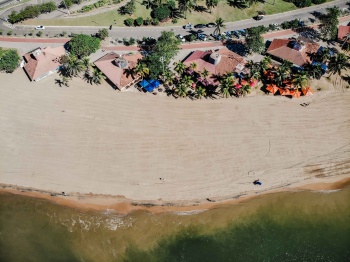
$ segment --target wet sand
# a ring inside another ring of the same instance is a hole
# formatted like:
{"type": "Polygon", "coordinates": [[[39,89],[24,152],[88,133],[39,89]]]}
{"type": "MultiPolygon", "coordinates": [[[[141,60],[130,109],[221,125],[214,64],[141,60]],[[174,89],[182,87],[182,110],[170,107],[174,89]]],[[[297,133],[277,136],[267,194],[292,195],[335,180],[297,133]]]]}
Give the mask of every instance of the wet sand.
{"type": "MultiPolygon", "coordinates": [[[[175,206],[190,206],[202,204],[211,206],[218,202],[284,190],[311,189],[306,184],[332,183],[350,176],[350,102],[350,92],[325,91],[297,100],[283,97],[259,96],[227,99],[194,101],[155,96],[148,94],[122,93],[115,91],[105,83],[100,86],[92,86],[79,79],[72,81],[69,88],[54,86],[54,75],[36,83],[30,83],[22,71],[18,70],[12,75],[2,74],[0,92],[2,99],[0,106],[0,183],[53,192],[64,192],[79,199],[80,203],[98,204],[104,201],[110,207],[117,200],[126,212],[143,206],[163,205],[160,209],[175,206]],[[258,178],[263,186],[255,186],[251,183],[258,178]],[[307,108],[299,105],[305,102],[311,102],[307,108]],[[90,193],[94,196],[89,200],[85,197],[90,193]]],[[[57,197],[48,197],[54,199],[62,199],[57,197]]]]}

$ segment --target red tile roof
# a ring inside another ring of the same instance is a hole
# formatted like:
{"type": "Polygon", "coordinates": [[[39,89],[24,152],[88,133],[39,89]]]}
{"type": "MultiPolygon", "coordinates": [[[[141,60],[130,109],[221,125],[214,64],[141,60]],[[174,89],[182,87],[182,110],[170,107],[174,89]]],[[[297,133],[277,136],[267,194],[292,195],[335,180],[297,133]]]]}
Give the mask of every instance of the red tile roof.
{"type": "Polygon", "coordinates": [[[345,37],[350,33],[350,26],[339,26],[338,29],[338,39],[342,40],[345,37]]]}
{"type": "Polygon", "coordinates": [[[267,53],[276,57],[280,58],[284,60],[287,60],[298,66],[302,66],[307,63],[311,62],[311,60],[309,56],[310,53],[316,53],[320,46],[316,43],[304,43],[300,45],[301,49],[299,50],[294,49],[290,46],[291,42],[295,41],[296,40],[284,39],[274,39],[270,45],[267,51],[267,53]]]}
{"type": "Polygon", "coordinates": [[[214,52],[212,51],[200,51],[198,50],[193,52],[190,56],[185,59],[183,63],[188,66],[192,63],[196,63],[197,67],[194,71],[201,72],[205,68],[212,74],[218,75],[222,75],[228,72],[236,71],[237,70],[242,70],[236,67],[239,66],[245,67],[244,66],[246,62],[243,57],[231,51],[226,47],[225,47],[216,52],[221,56],[220,62],[216,65],[215,65],[209,61],[210,57],[214,52]]]}
{"type": "Polygon", "coordinates": [[[119,58],[121,58],[121,56],[113,52],[111,52],[96,60],[94,63],[97,68],[115,85],[121,90],[122,89],[129,84],[135,80],[131,75],[125,73],[125,69],[131,69],[135,67],[137,63],[137,61],[143,57],[140,53],[129,55],[125,55],[122,57],[126,60],[127,64],[126,68],[121,68],[116,65],[114,61],[119,58]]]}
{"type": "Polygon", "coordinates": [[[60,57],[66,54],[66,51],[63,46],[61,46],[54,48],[48,47],[41,49],[40,47],[31,52],[26,54],[23,56],[25,60],[26,64],[25,63],[24,69],[27,73],[29,77],[32,81],[37,79],[43,76],[51,71],[58,69],[61,65],[59,61],[60,57]]]}

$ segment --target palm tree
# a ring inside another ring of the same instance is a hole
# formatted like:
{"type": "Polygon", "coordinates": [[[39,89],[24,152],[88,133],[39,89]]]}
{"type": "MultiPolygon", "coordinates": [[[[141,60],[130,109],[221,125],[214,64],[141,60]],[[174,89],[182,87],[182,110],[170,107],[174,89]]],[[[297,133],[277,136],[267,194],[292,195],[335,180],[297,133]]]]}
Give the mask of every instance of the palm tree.
{"type": "Polygon", "coordinates": [[[195,90],[195,97],[199,99],[201,99],[201,98],[206,96],[207,95],[206,93],[206,89],[204,87],[200,86],[195,90]]]}
{"type": "Polygon", "coordinates": [[[264,57],[260,62],[260,67],[263,72],[264,72],[269,68],[270,68],[272,61],[270,57],[268,56],[264,56],[264,57]]]}
{"type": "Polygon", "coordinates": [[[177,86],[175,91],[179,97],[186,97],[188,93],[188,89],[186,85],[185,87],[185,85],[181,83],[182,84],[180,84],[177,86]]]}
{"type": "Polygon", "coordinates": [[[101,84],[102,80],[104,80],[106,78],[103,74],[102,72],[95,68],[92,75],[91,76],[90,81],[91,85],[93,83],[97,84],[101,84]]]}
{"type": "Polygon", "coordinates": [[[149,75],[149,68],[147,68],[147,65],[143,63],[139,62],[135,67],[134,70],[135,74],[139,75],[141,78],[142,79],[147,75],[149,75]]]}
{"type": "Polygon", "coordinates": [[[221,28],[226,28],[226,26],[224,24],[224,20],[220,17],[216,19],[215,24],[215,29],[213,33],[214,34],[220,35],[221,33],[221,28]]]}
{"type": "Polygon", "coordinates": [[[220,86],[220,90],[223,96],[223,97],[227,98],[231,96],[232,94],[232,90],[233,80],[230,78],[225,78],[225,79],[221,81],[220,86]]]}
{"type": "Polygon", "coordinates": [[[250,85],[244,85],[240,88],[242,96],[247,96],[245,95],[250,94],[251,90],[251,89],[250,85]]]}
{"type": "Polygon", "coordinates": [[[63,70],[63,75],[67,77],[78,76],[84,69],[84,65],[81,60],[80,60],[75,56],[69,56],[69,58],[66,64],[64,65],[63,70]]]}
{"type": "Polygon", "coordinates": [[[192,80],[191,76],[185,75],[181,78],[180,83],[187,87],[189,87],[193,84],[193,80],[192,80]]]}
{"type": "Polygon", "coordinates": [[[181,9],[184,13],[185,19],[187,19],[187,14],[188,10],[190,13],[193,8],[194,8],[195,4],[194,0],[181,0],[179,1],[179,5],[180,11],[181,9]]]}
{"type": "Polygon", "coordinates": [[[292,70],[293,63],[287,60],[283,60],[282,65],[281,64],[280,68],[283,68],[284,71],[288,73],[291,73],[291,68],[292,70]]]}
{"type": "Polygon", "coordinates": [[[184,71],[186,69],[186,65],[181,61],[177,61],[179,62],[175,62],[174,65],[175,66],[174,69],[177,73],[181,75],[184,71]]]}
{"type": "Polygon", "coordinates": [[[194,70],[199,66],[194,62],[192,62],[190,65],[190,69],[194,70]]]}
{"type": "Polygon", "coordinates": [[[235,7],[239,9],[244,9],[249,7],[250,5],[249,1],[245,0],[228,0],[229,5],[235,7]]]}
{"type": "Polygon", "coordinates": [[[245,64],[246,68],[248,68],[250,72],[249,77],[258,80],[260,80],[261,76],[261,72],[260,63],[257,63],[251,60],[250,60],[245,64]]]}
{"type": "Polygon", "coordinates": [[[328,67],[328,69],[330,73],[330,75],[337,74],[340,76],[342,75],[342,70],[346,70],[349,66],[348,60],[349,58],[343,53],[338,53],[338,54],[332,57],[331,58],[328,67]]]}
{"type": "Polygon", "coordinates": [[[303,71],[298,71],[294,76],[293,80],[292,80],[298,91],[299,88],[303,88],[307,85],[308,81],[308,77],[307,72],[303,71]]]}
{"type": "Polygon", "coordinates": [[[91,66],[90,59],[88,57],[84,57],[81,61],[85,68],[85,73],[89,73],[91,68],[91,66]]]}
{"type": "Polygon", "coordinates": [[[319,79],[321,78],[323,74],[323,70],[321,64],[317,63],[318,64],[313,65],[309,63],[303,67],[305,68],[305,69],[308,73],[313,79],[319,79]]]}
{"type": "Polygon", "coordinates": [[[208,9],[209,7],[210,13],[212,13],[212,8],[217,6],[218,4],[218,0],[206,0],[206,5],[208,9]]]}
{"type": "Polygon", "coordinates": [[[284,80],[286,80],[288,77],[287,72],[284,67],[279,67],[275,72],[274,82],[277,83],[275,84],[281,86],[284,80]]]}
{"type": "Polygon", "coordinates": [[[200,74],[204,79],[208,77],[209,75],[209,71],[205,68],[203,68],[202,72],[200,74]]]}
{"type": "Polygon", "coordinates": [[[324,48],[316,53],[316,57],[317,61],[322,62],[320,63],[325,63],[331,58],[330,51],[328,48],[324,48]]]}
{"type": "Polygon", "coordinates": [[[163,75],[163,80],[164,84],[168,86],[172,86],[173,85],[175,76],[174,73],[169,70],[166,70],[163,75]]]}
{"type": "Polygon", "coordinates": [[[68,78],[64,76],[62,76],[61,79],[55,79],[55,83],[59,85],[60,87],[64,86],[69,87],[69,85],[68,78]]]}

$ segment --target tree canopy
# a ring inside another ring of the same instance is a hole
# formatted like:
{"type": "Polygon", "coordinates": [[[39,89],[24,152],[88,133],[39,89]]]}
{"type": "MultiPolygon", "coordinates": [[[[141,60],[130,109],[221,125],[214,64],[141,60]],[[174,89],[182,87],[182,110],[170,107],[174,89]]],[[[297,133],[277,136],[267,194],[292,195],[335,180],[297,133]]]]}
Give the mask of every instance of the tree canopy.
{"type": "Polygon", "coordinates": [[[69,52],[76,56],[80,58],[81,57],[88,56],[92,53],[96,52],[99,49],[100,45],[100,39],[98,38],[83,34],[77,34],[79,35],[74,35],[72,39],[68,42],[68,48],[69,52]]]}
{"type": "Polygon", "coordinates": [[[262,53],[265,49],[265,45],[263,37],[261,35],[264,31],[263,27],[252,27],[247,30],[248,34],[246,38],[246,47],[249,53],[262,53]]]}
{"type": "Polygon", "coordinates": [[[12,49],[8,50],[2,50],[0,47],[0,71],[4,71],[8,73],[11,73],[17,68],[19,64],[20,58],[16,50],[12,49]]]}

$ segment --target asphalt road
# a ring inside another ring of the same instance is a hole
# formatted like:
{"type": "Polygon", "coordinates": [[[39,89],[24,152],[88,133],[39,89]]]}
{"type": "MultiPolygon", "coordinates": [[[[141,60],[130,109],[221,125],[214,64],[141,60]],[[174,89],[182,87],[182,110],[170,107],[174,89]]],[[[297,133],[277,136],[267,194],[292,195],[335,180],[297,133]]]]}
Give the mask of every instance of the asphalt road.
{"type": "MultiPolygon", "coordinates": [[[[274,23],[281,23],[288,20],[299,19],[308,23],[310,18],[315,19],[315,17],[311,14],[316,11],[321,13],[325,11],[327,7],[338,6],[341,10],[350,8],[349,4],[347,4],[348,0],[337,0],[324,4],[282,13],[266,16],[262,20],[258,21],[251,19],[226,23],[226,28],[222,31],[228,31],[247,28],[260,25],[268,25],[274,23]]],[[[118,39],[134,37],[135,38],[150,37],[154,37],[156,38],[160,36],[161,31],[170,30],[177,34],[185,35],[191,33],[191,30],[186,30],[181,27],[183,26],[161,27],[119,27],[113,26],[113,30],[109,31],[109,35],[118,39]]],[[[105,26],[47,26],[45,30],[43,30],[43,36],[52,36],[65,31],[69,34],[74,33],[95,34],[100,28],[109,28],[105,26]]],[[[11,29],[9,29],[10,25],[5,22],[1,22],[0,27],[3,31],[11,30],[18,35],[31,32],[34,28],[33,26],[14,25],[11,29]]],[[[203,28],[204,33],[209,34],[213,32],[214,28],[203,28]]]]}

